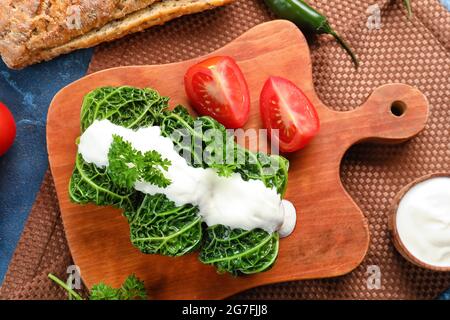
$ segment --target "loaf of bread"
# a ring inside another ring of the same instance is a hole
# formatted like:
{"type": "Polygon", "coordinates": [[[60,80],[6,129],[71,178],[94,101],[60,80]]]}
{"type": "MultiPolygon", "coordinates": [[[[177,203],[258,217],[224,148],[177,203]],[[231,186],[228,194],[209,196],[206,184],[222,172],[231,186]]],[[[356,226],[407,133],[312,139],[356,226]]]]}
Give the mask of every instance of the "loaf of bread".
{"type": "Polygon", "coordinates": [[[194,13],[231,3],[236,0],[73,0],[69,1],[51,0],[0,0],[0,53],[4,61],[10,68],[19,69],[38,62],[51,59],[59,55],[71,52],[77,49],[92,47],[102,42],[114,40],[131,33],[138,32],[155,25],[159,25],[183,15],[194,13]]]}

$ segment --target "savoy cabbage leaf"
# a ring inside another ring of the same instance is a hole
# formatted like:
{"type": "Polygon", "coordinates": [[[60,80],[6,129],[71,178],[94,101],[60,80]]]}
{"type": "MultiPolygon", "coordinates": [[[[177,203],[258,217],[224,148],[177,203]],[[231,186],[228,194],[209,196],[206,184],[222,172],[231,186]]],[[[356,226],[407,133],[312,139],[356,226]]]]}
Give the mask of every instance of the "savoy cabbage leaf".
{"type": "MultiPolygon", "coordinates": [[[[162,134],[172,138],[178,152],[194,167],[212,168],[216,170],[219,175],[228,176],[238,172],[244,180],[260,180],[269,188],[275,188],[282,197],[286,191],[289,162],[281,156],[251,152],[235,143],[234,137],[219,123],[211,117],[199,117],[195,121],[183,107],[179,106],[173,112],[167,113],[161,125],[162,134]],[[191,139],[182,139],[184,134],[173,135],[178,132],[190,135],[191,139]],[[212,136],[207,134],[208,130],[213,130],[216,134],[212,136]],[[214,162],[214,159],[221,159],[221,162],[214,162]],[[233,159],[228,159],[228,155],[232,155],[233,159]],[[197,145],[200,140],[201,148],[197,145]]],[[[220,225],[208,227],[204,233],[202,245],[200,251],[200,261],[206,264],[214,265],[219,272],[228,272],[234,275],[258,273],[269,269],[276,260],[278,254],[279,238],[278,233],[270,234],[263,230],[253,230],[249,231],[238,229],[231,230],[230,228],[220,225]]]]}
{"type": "Polygon", "coordinates": [[[274,233],[270,234],[264,230],[258,229],[248,231],[240,229],[231,229],[222,225],[215,225],[207,229],[203,245],[200,254],[200,261],[206,264],[210,264],[214,265],[219,273],[229,272],[234,275],[259,273],[268,270],[274,263],[278,255],[279,239],[278,233],[274,233]]]}
{"type": "Polygon", "coordinates": [[[144,253],[151,254],[160,254],[170,256],[180,256],[193,251],[198,248],[201,242],[203,234],[201,218],[198,213],[198,208],[191,205],[187,205],[178,207],[163,194],[146,195],[141,205],[136,212],[127,212],[126,214],[130,227],[131,242],[144,253]]]}
{"type": "MultiPolygon", "coordinates": [[[[144,126],[158,125],[164,111],[168,105],[168,99],[160,96],[155,90],[134,88],[126,87],[104,87],[96,89],[85,96],[82,106],[81,115],[81,132],[85,131],[95,120],[102,120],[106,119],[118,125],[133,129],[137,129],[144,126]]],[[[99,168],[92,164],[86,163],[79,153],[76,158],[76,162],[69,186],[69,195],[71,200],[79,204],[93,203],[99,205],[110,205],[132,211],[141,196],[134,191],[116,184],[108,173],[106,168],[99,168]]]]}
{"type": "Polygon", "coordinates": [[[126,188],[122,188],[114,183],[105,168],[98,168],[93,164],[89,164],[83,160],[82,156],[79,153],[76,158],[75,168],[72,175],[69,186],[69,195],[71,200],[77,203],[82,204],[93,203],[99,205],[109,205],[128,210],[134,210],[136,201],[138,200],[139,194],[126,188]]]}
{"type": "Polygon", "coordinates": [[[120,87],[102,87],[92,91],[86,95],[83,101],[81,113],[81,132],[83,132],[96,120],[107,119],[113,123],[128,128],[135,129],[148,126],[157,125],[163,110],[167,109],[168,103],[168,98],[160,96],[158,92],[152,89],[142,89],[126,86],[120,87]]]}
{"type": "Polygon", "coordinates": [[[269,188],[275,188],[282,197],[286,190],[289,164],[288,160],[283,157],[276,155],[270,155],[260,152],[255,153],[248,150],[235,143],[235,139],[233,135],[228,132],[225,127],[214,119],[206,116],[200,117],[194,120],[183,106],[178,106],[172,111],[166,112],[161,124],[161,129],[162,135],[171,138],[178,152],[194,167],[213,168],[222,176],[229,176],[233,173],[239,173],[244,180],[261,180],[269,188]],[[213,136],[205,134],[209,131],[213,131],[217,134],[213,136]],[[186,134],[190,135],[190,139],[183,139],[186,134]],[[220,159],[221,161],[215,163],[214,159],[220,159]]]}
{"type": "MultiPolygon", "coordinates": [[[[239,229],[231,229],[221,225],[207,227],[202,223],[198,208],[191,205],[178,207],[164,195],[144,195],[129,188],[146,170],[127,170],[122,163],[117,162],[118,166],[112,170],[98,168],[84,162],[81,156],[77,156],[77,161],[70,185],[70,195],[72,200],[79,203],[91,202],[100,205],[111,205],[124,209],[130,228],[131,243],[144,253],[180,256],[200,248],[200,261],[215,266],[219,272],[228,272],[235,275],[256,273],[269,269],[277,259],[279,239],[277,232],[271,234],[259,229],[247,231],[239,229]]],[[[193,118],[186,109],[180,106],[171,111],[167,110],[168,100],[151,89],[140,89],[128,87],[105,87],[93,91],[86,96],[83,105],[81,117],[81,127],[83,132],[95,120],[107,119],[116,124],[133,129],[154,125],[160,126],[162,135],[171,139],[176,149],[192,167],[214,168],[219,175],[226,176],[239,173],[244,180],[261,180],[268,188],[275,188],[282,197],[287,185],[288,160],[280,156],[251,152],[235,143],[234,138],[220,123],[209,117],[193,118]],[[211,129],[216,131],[216,136],[211,136],[206,133],[211,129]],[[216,161],[216,159],[227,159],[227,161],[216,161]],[[232,159],[228,158],[231,153],[232,159]]],[[[150,164],[162,160],[151,157],[150,164]]],[[[149,170],[150,177],[155,176],[153,171],[149,170]]],[[[120,156],[121,151],[114,156],[120,156]]]]}

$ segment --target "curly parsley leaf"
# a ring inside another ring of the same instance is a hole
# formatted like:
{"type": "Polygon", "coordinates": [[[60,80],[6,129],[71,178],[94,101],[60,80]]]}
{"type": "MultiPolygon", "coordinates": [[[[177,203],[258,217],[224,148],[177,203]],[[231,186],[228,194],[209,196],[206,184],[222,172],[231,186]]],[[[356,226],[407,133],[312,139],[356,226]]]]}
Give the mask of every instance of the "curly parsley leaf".
{"type": "Polygon", "coordinates": [[[217,174],[222,177],[230,177],[235,173],[237,166],[235,165],[229,164],[231,165],[223,164],[213,164],[209,167],[215,169],[217,174]]]}
{"type": "Polygon", "coordinates": [[[90,295],[90,300],[146,300],[147,296],[145,288],[144,283],[138,279],[135,275],[130,275],[123,284],[121,288],[116,289],[102,283],[93,286],[90,295]]]}
{"type": "Polygon", "coordinates": [[[145,288],[144,283],[141,281],[133,274],[127,278],[120,289],[119,288],[120,294],[120,300],[146,300],[147,296],[145,288]]]}
{"type": "Polygon", "coordinates": [[[93,286],[89,297],[89,300],[120,300],[120,298],[119,289],[116,289],[109,286],[103,283],[99,283],[99,284],[93,286]]]}
{"type": "Polygon", "coordinates": [[[167,171],[171,163],[169,160],[162,158],[161,154],[156,151],[149,151],[143,154],[142,152],[135,150],[129,142],[124,140],[121,136],[114,135],[112,144],[109,151],[108,158],[109,160],[108,173],[112,181],[121,188],[132,189],[136,181],[144,181],[162,188],[166,187],[172,182],[167,178],[165,177],[162,170],[167,171]]]}

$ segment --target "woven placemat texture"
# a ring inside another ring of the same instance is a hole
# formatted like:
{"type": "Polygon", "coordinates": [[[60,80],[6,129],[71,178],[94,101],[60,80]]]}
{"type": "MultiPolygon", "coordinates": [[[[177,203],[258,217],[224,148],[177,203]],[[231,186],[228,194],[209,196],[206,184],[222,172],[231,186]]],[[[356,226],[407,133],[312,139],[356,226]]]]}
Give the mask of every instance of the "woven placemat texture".
{"type": "MultiPolygon", "coordinates": [[[[397,146],[363,145],[355,146],[347,153],[342,164],[341,174],[344,185],[362,209],[369,221],[371,240],[369,252],[362,264],[352,273],[338,278],[284,283],[256,288],[237,295],[232,298],[251,299],[432,299],[450,286],[450,274],[432,272],[418,268],[405,261],[395,250],[390,239],[387,224],[391,201],[400,189],[417,177],[434,172],[450,172],[450,14],[435,0],[412,0],[415,14],[413,19],[407,20],[402,1],[344,0],[335,1],[315,0],[310,2],[329,16],[330,20],[357,52],[363,65],[356,72],[347,56],[327,35],[318,38],[311,42],[314,79],[317,91],[323,102],[340,110],[350,110],[363,103],[376,86],[391,82],[403,82],[417,87],[428,97],[431,107],[431,116],[425,131],[409,142],[397,146]],[[382,27],[378,30],[369,30],[366,25],[368,16],[367,8],[374,3],[380,5],[382,27]],[[367,289],[367,268],[372,265],[379,266],[381,273],[381,289],[367,289]]],[[[219,48],[253,26],[273,18],[261,0],[242,0],[230,6],[180,19],[175,21],[97,48],[89,72],[125,65],[169,63],[195,57],[219,48]]],[[[1,289],[0,299],[65,299],[65,294],[46,279],[46,273],[53,272],[64,278],[66,267],[72,263],[63,229],[51,175],[47,174],[1,289]]]]}

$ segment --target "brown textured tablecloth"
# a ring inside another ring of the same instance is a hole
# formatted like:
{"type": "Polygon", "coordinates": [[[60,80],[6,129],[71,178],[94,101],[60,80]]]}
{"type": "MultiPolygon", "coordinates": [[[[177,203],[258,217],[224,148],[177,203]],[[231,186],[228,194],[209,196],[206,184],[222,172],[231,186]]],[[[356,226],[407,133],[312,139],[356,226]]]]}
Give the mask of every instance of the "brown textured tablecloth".
{"type": "MultiPolygon", "coordinates": [[[[311,43],[314,78],[317,91],[323,102],[340,110],[348,110],[360,105],[375,87],[390,82],[402,82],[416,86],[428,97],[431,107],[431,116],[425,131],[411,141],[397,146],[358,145],[352,148],[347,154],[342,164],[341,176],[345,186],[367,216],[370,225],[371,241],[369,252],[362,264],[350,274],[338,278],[284,283],[256,288],[235,296],[234,298],[272,299],[427,299],[435,297],[450,285],[450,273],[437,273],[418,268],[405,261],[394,249],[387,227],[387,222],[391,200],[402,187],[417,177],[434,172],[450,172],[450,14],[435,0],[412,0],[415,17],[408,21],[401,1],[348,0],[315,0],[310,2],[328,16],[333,24],[356,50],[363,65],[356,72],[343,50],[330,37],[322,36],[311,43]],[[369,30],[366,25],[368,15],[367,8],[375,3],[380,6],[382,18],[381,30],[369,30]],[[378,265],[381,271],[381,289],[367,288],[367,268],[371,265],[378,265]]],[[[233,5],[213,11],[182,18],[172,22],[97,48],[88,72],[123,65],[168,63],[202,55],[222,46],[253,26],[273,18],[261,0],[241,0],[233,5]]],[[[48,172],[30,215],[0,291],[0,299],[66,299],[66,294],[47,279],[47,272],[53,272],[64,278],[66,269],[72,262],[65,237],[52,178],[48,172]]]]}

